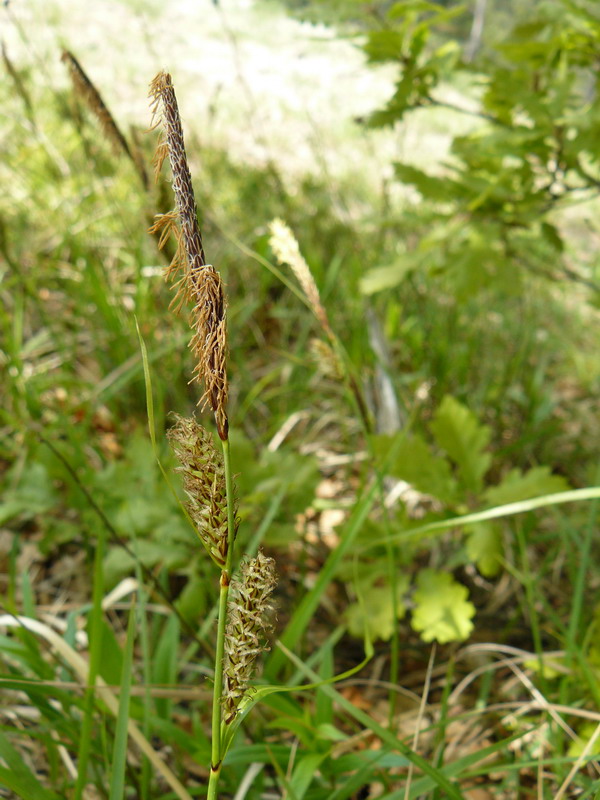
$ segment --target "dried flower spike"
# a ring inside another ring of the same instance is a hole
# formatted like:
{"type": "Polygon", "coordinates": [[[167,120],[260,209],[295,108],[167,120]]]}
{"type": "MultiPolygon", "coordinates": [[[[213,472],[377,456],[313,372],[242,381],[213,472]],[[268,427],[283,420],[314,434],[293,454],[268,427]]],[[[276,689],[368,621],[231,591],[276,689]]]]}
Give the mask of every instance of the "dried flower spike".
{"type": "Polygon", "coordinates": [[[264,641],[265,634],[271,630],[270,617],[273,610],[270,600],[270,596],[276,584],[274,560],[264,556],[260,550],[256,557],[242,562],[240,578],[232,583],[232,592],[228,607],[228,621],[225,639],[225,653],[223,669],[224,685],[223,698],[226,724],[230,724],[235,717],[239,704],[248,691],[250,681],[257,656],[266,649],[264,641]]]}
{"type": "Polygon", "coordinates": [[[186,303],[193,303],[190,321],[194,334],[189,344],[197,360],[193,379],[204,383],[205,390],[199,404],[210,403],[214,413],[220,438],[225,441],[228,436],[228,422],[227,413],[228,385],[226,369],[227,354],[226,303],[221,277],[212,265],[206,263],[190,173],[188,167],[183,134],[177,102],[170,75],[161,71],[150,84],[153,115],[163,124],[165,139],[158,145],[155,162],[157,176],[167,155],[171,166],[177,211],[158,216],[150,231],[154,233],[161,232],[160,242],[164,245],[170,233],[174,233],[178,243],[177,252],[166,273],[167,279],[174,281],[176,292],[173,303],[178,310],[186,303]]]}
{"type": "MultiPolygon", "coordinates": [[[[180,463],[176,470],[182,474],[184,489],[188,498],[186,507],[198,530],[198,535],[214,561],[221,568],[225,567],[228,551],[227,508],[226,499],[226,483],[223,456],[215,447],[213,438],[195,419],[176,416],[176,425],[167,432],[174,451],[180,463]]],[[[236,529],[239,522],[234,514],[236,529]]]]}
{"type": "Polygon", "coordinates": [[[269,243],[276,257],[280,264],[287,264],[293,271],[305,295],[312,310],[327,336],[332,340],[333,334],[326,311],[321,301],[317,285],[306,261],[300,251],[298,243],[293,233],[289,227],[283,220],[276,218],[269,224],[270,234],[269,243]]]}
{"type": "Polygon", "coordinates": [[[316,317],[331,346],[329,349],[331,370],[332,374],[343,375],[353,395],[366,430],[371,430],[371,422],[367,406],[355,377],[345,368],[339,342],[331,327],[327,312],[321,301],[319,291],[309,266],[300,251],[298,243],[293,233],[284,221],[276,218],[269,224],[270,234],[269,243],[279,263],[289,265],[296,277],[305,295],[309,305],[316,317]]]}
{"type": "Polygon", "coordinates": [[[99,92],[88,76],[75,56],[69,50],[63,50],[61,59],[67,66],[75,91],[84,101],[93,114],[97,117],[105,135],[111,142],[116,150],[124,152],[129,159],[137,166],[136,161],[125,138],[103,100],[99,92]]]}
{"type": "Polygon", "coordinates": [[[331,345],[320,339],[314,338],[309,341],[309,351],[320,373],[336,381],[342,381],[344,377],[343,366],[339,356],[331,345]]]}

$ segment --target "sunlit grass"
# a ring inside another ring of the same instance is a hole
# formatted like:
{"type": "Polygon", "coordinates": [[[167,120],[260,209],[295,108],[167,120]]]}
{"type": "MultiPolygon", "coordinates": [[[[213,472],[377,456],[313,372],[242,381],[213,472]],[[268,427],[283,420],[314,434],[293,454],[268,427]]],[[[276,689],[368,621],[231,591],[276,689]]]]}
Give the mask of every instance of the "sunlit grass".
{"type": "MultiPolygon", "coordinates": [[[[596,308],[578,286],[553,287],[529,274],[515,292],[492,290],[457,298],[450,281],[415,274],[390,292],[367,298],[357,288],[366,271],[397,256],[397,242],[426,232],[430,221],[415,194],[399,192],[388,205],[376,169],[396,155],[426,164],[432,148],[439,157],[456,121],[438,107],[398,135],[368,133],[347,120],[317,115],[302,127],[303,108],[282,106],[295,137],[289,139],[272,106],[263,108],[251,131],[246,101],[224,110],[204,74],[204,60],[227,40],[220,12],[207,5],[208,32],[221,36],[189,69],[190,43],[179,50],[181,75],[203,231],[227,284],[230,305],[232,448],[240,495],[241,545],[252,554],[262,542],[282,562],[277,630],[282,643],[267,658],[265,679],[289,685],[323,681],[362,662],[364,643],[347,635],[348,613],[374,587],[385,598],[390,541],[407,586],[422,569],[458,572],[476,608],[474,641],[431,649],[410,627],[410,609],[398,623],[400,681],[389,683],[390,642],[377,640],[374,660],[360,674],[312,693],[267,696],[237,736],[223,769],[224,793],[343,800],[368,791],[383,798],[463,796],[475,787],[491,797],[594,797],[597,792],[598,614],[594,606],[596,508],[593,489],[584,503],[526,500],[509,519],[501,507],[502,569],[498,577],[482,577],[465,551],[459,516],[483,510],[467,492],[453,511],[417,491],[410,516],[395,505],[396,481],[378,486],[369,447],[343,381],[320,358],[312,340],[322,335],[294,282],[269,247],[269,223],[279,216],[291,227],[375,421],[381,400],[367,309],[381,321],[391,383],[412,433],[427,438],[432,417],[446,395],[455,397],[492,429],[490,486],[512,470],[546,465],[576,489],[598,485],[596,308]]],[[[3,614],[0,641],[3,690],[0,779],[17,797],[82,797],[88,781],[102,792],[144,798],[204,795],[210,758],[209,719],[216,592],[179,508],[160,474],[147,433],[147,398],[136,321],[147,348],[158,453],[167,471],[173,466],[162,436],[170,409],[192,410],[198,397],[188,382],[187,325],[172,318],[155,243],[145,228],[170,188],[144,190],[132,164],[115,154],[84,107],[77,106],[51,42],[28,29],[33,55],[25,55],[14,28],[9,41],[34,113],[8,79],[1,84],[4,194],[0,197],[2,425],[3,614]],[[128,721],[149,746],[125,762],[123,742],[128,721]],[[90,689],[96,673],[112,688],[109,702],[90,689]],[[47,80],[32,79],[48,54],[47,80]],[[129,720],[122,699],[130,685],[129,720]]],[[[120,44],[119,17],[97,34],[87,25],[79,46],[119,122],[147,125],[145,89],[153,55],[124,48],[121,80],[92,48],[95,34],[120,44]]],[[[112,10],[159,31],[173,48],[182,44],[181,20],[165,21],[162,6],[115,6],[112,10]]],[[[247,10],[248,18],[267,29],[264,48],[297,32],[279,12],[261,6],[247,10]]],[[[306,98],[323,52],[347,54],[352,45],[309,32],[306,47],[313,71],[300,88],[306,98]]],[[[562,218],[575,255],[596,248],[594,236],[570,211],[562,218]]],[[[69,38],[82,19],[50,4],[36,23],[51,22],[69,38]]],[[[260,107],[263,96],[251,80],[251,93],[260,107]]],[[[241,55],[252,42],[240,34],[241,55]]],[[[148,162],[153,144],[142,145],[148,162]]]]}

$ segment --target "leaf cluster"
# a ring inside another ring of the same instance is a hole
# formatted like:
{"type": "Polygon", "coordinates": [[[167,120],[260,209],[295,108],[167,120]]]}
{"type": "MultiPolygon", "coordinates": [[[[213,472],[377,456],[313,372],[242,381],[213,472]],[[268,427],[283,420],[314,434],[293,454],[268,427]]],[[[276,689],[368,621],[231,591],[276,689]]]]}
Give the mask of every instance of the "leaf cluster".
{"type": "Polygon", "coordinates": [[[531,272],[552,279],[571,277],[585,281],[585,273],[574,270],[566,257],[564,237],[557,213],[598,196],[599,183],[597,139],[600,132],[600,103],[598,99],[596,54],[600,41],[600,20],[594,11],[566,0],[534,8],[477,60],[466,63],[459,41],[436,42],[435,34],[449,14],[456,12],[433,4],[399,3],[388,12],[385,28],[370,32],[364,50],[371,63],[394,63],[399,71],[394,94],[383,108],[372,112],[367,124],[376,127],[397,125],[419,109],[448,109],[472,120],[472,130],[454,137],[446,163],[436,174],[404,161],[393,164],[397,181],[413,187],[432,210],[433,229],[401,257],[366,274],[362,286],[369,295],[400,284],[415,269],[448,276],[448,283],[460,298],[492,285],[516,292],[523,284],[523,273],[531,272]],[[450,77],[464,86],[462,99],[448,101],[447,81],[450,77]]]}

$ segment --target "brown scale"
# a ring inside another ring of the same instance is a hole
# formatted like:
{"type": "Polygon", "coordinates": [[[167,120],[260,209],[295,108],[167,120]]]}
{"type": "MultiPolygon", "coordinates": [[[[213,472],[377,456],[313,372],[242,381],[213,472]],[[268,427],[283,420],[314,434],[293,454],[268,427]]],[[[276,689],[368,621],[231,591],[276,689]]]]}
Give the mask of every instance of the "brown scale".
{"type": "Polygon", "coordinates": [[[157,176],[167,155],[171,166],[177,211],[158,216],[151,230],[152,233],[161,233],[159,245],[165,243],[170,233],[174,233],[178,243],[177,251],[166,272],[166,278],[174,283],[175,294],[172,304],[178,312],[185,303],[193,303],[190,319],[193,335],[189,345],[197,361],[192,380],[204,383],[204,392],[198,404],[209,403],[214,413],[219,436],[223,440],[228,439],[228,420],[227,415],[228,385],[226,369],[227,349],[226,305],[222,281],[218,272],[206,260],[197,218],[197,212],[190,172],[188,167],[180,118],[176,99],[170,75],[160,72],[151,84],[150,93],[154,115],[161,113],[166,139],[158,145],[154,162],[157,176]]]}

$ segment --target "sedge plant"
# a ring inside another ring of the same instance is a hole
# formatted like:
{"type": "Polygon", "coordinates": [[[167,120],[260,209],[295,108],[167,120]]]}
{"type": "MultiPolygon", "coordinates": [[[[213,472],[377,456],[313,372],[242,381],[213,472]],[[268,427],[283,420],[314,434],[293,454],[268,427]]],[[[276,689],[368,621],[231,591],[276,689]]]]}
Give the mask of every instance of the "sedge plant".
{"type": "Polygon", "coordinates": [[[176,290],[171,306],[178,314],[187,309],[192,333],[190,347],[195,363],[192,381],[203,389],[198,405],[212,408],[221,450],[216,447],[214,437],[193,417],[178,417],[168,435],[177,458],[187,500],[186,509],[200,540],[220,574],[212,708],[211,761],[207,798],[216,799],[222,764],[246,698],[255,661],[264,646],[263,639],[269,627],[270,597],[275,584],[274,561],[259,552],[255,558],[242,558],[239,578],[232,580],[235,565],[234,546],[239,524],[231,466],[229,438],[227,356],[227,306],[223,283],[218,271],[206,261],[177,102],[170,74],[160,72],[149,85],[154,121],[164,132],[155,156],[156,178],[167,156],[171,167],[176,207],[174,211],[158,215],[150,231],[158,236],[162,248],[173,234],[178,248],[165,274],[176,290]]]}

